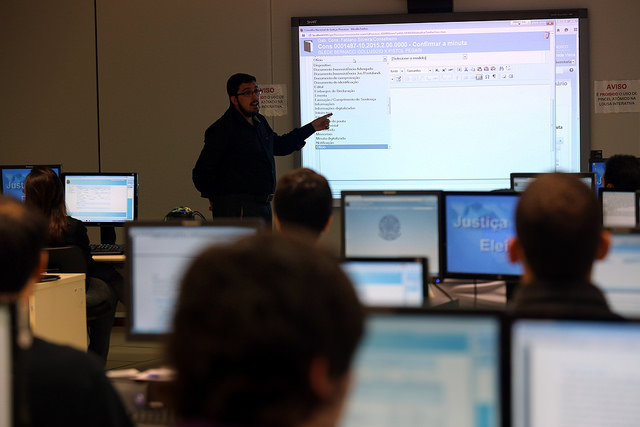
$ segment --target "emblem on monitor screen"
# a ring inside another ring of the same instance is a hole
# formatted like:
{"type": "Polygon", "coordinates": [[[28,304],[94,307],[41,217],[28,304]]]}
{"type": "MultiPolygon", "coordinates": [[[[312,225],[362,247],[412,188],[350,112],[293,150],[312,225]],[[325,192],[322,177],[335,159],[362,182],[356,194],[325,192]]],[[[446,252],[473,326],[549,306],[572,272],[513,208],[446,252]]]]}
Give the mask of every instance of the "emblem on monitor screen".
{"type": "Polygon", "coordinates": [[[379,224],[379,236],[385,240],[394,240],[398,238],[401,234],[400,229],[400,222],[396,216],[392,215],[385,215],[380,219],[379,224]]]}

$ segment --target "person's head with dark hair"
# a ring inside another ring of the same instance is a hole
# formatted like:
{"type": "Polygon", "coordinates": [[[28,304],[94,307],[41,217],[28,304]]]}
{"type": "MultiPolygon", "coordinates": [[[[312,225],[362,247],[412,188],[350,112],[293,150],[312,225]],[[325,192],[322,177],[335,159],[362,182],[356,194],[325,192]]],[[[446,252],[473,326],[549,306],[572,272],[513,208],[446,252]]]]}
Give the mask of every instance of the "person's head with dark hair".
{"type": "Polygon", "coordinates": [[[226,87],[228,96],[231,97],[238,95],[238,90],[241,85],[247,83],[253,83],[257,82],[256,77],[245,73],[237,73],[228,78],[226,87]]]}
{"type": "Polygon", "coordinates": [[[173,394],[177,416],[182,419],[237,426],[283,427],[323,421],[333,425],[338,417],[348,388],[351,361],[363,331],[363,309],[351,283],[332,254],[296,236],[266,233],[247,238],[228,246],[218,246],[205,250],[191,265],[183,278],[167,350],[168,360],[176,373],[173,394]]]}
{"type": "Polygon", "coordinates": [[[34,167],[25,179],[24,184],[25,203],[42,213],[49,222],[49,243],[54,244],[59,244],[64,243],[64,235],[65,231],[68,226],[68,222],[64,196],[64,187],[61,179],[53,170],[47,167],[34,167]]]}
{"type": "Polygon", "coordinates": [[[510,244],[509,253],[511,260],[522,262],[524,269],[523,282],[527,283],[536,280],[555,282],[562,281],[589,281],[593,262],[606,256],[609,245],[609,234],[602,229],[601,209],[595,194],[577,178],[568,174],[558,173],[540,174],[522,193],[516,211],[516,237],[510,244]]]}
{"type": "Polygon", "coordinates": [[[231,76],[227,82],[227,91],[230,102],[230,106],[234,107],[247,120],[252,123],[253,117],[259,112],[260,106],[260,97],[261,91],[256,82],[256,78],[248,74],[240,73],[231,76]]]}
{"type": "Polygon", "coordinates": [[[636,190],[640,189],[640,159],[632,155],[621,154],[617,154],[608,158],[605,163],[605,168],[602,179],[603,187],[625,190],[636,190]]]}
{"type": "Polygon", "coordinates": [[[46,222],[42,216],[21,203],[12,198],[0,195],[0,270],[2,274],[0,281],[0,299],[12,301],[31,293],[32,286],[38,281],[47,264],[47,255],[43,250],[46,245],[47,233],[46,222]]]}
{"type": "Polygon", "coordinates": [[[304,230],[310,232],[318,238],[322,232],[327,230],[331,222],[332,214],[332,193],[328,182],[325,177],[308,168],[299,168],[288,172],[280,178],[277,184],[274,196],[274,209],[276,226],[283,231],[291,231],[304,230]]]}

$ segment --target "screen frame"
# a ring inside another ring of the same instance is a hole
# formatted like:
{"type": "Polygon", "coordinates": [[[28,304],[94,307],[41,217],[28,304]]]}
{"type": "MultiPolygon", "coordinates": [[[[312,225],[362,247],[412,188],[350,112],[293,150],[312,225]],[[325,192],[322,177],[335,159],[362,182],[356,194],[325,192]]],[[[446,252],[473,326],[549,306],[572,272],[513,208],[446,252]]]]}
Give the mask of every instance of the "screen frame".
{"type": "Polygon", "coordinates": [[[119,177],[117,176],[126,177],[134,177],[133,213],[133,220],[129,221],[103,221],[89,222],[79,219],[84,226],[113,227],[123,227],[126,223],[136,221],[138,218],[138,213],[139,209],[138,205],[139,191],[139,178],[137,172],[66,172],[61,174],[61,178],[65,195],[65,205],[66,203],[66,177],[79,177],[83,176],[94,177],[119,177]]]}
{"type": "MultiPolygon", "coordinates": [[[[484,280],[496,280],[510,282],[519,282],[522,276],[521,274],[517,275],[511,274],[472,273],[449,271],[447,235],[447,225],[446,221],[447,209],[447,195],[474,196],[511,197],[515,196],[519,198],[522,193],[513,191],[450,191],[443,193],[443,208],[445,217],[443,224],[443,252],[441,257],[444,265],[444,278],[468,279],[473,280],[477,279],[484,280]]],[[[513,237],[515,237],[515,210],[514,208],[513,229],[514,233],[513,237]]],[[[507,249],[504,256],[507,257],[507,249]]],[[[508,259],[504,262],[510,262],[508,259]]]]}
{"type": "MultiPolygon", "coordinates": [[[[435,22],[459,22],[479,20],[487,21],[492,20],[562,19],[580,19],[578,36],[580,41],[578,52],[580,59],[580,67],[578,79],[579,89],[577,96],[579,100],[579,167],[580,171],[588,170],[591,150],[591,105],[590,101],[591,91],[590,71],[589,18],[587,8],[568,8],[562,9],[541,9],[509,10],[462,12],[361,15],[301,16],[291,18],[293,110],[294,126],[302,126],[301,119],[300,78],[299,74],[300,64],[300,57],[298,48],[299,34],[299,27],[307,25],[373,24],[435,22]]],[[[294,156],[294,167],[303,167],[301,151],[295,151],[294,156]]]]}
{"type": "MultiPolygon", "coordinates": [[[[341,212],[340,249],[340,256],[343,258],[357,258],[355,257],[347,257],[346,252],[346,235],[345,198],[349,196],[423,196],[436,196],[438,203],[437,213],[438,217],[438,241],[437,245],[438,249],[438,262],[434,264],[432,260],[428,260],[429,269],[434,265],[438,266],[438,274],[434,275],[429,271],[430,282],[437,283],[444,278],[443,273],[444,269],[443,258],[444,243],[443,230],[444,224],[443,191],[439,190],[397,190],[393,191],[379,190],[349,190],[341,192],[340,205],[341,212]]],[[[424,256],[418,253],[417,257],[424,256]]],[[[388,255],[393,258],[393,253],[388,255]]]]}
{"type": "MultiPolygon", "coordinates": [[[[264,220],[260,218],[215,218],[212,220],[206,221],[187,219],[179,219],[167,221],[135,221],[124,223],[126,237],[125,250],[126,256],[124,266],[125,294],[127,303],[126,308],[127,317],[125,324],[125,332],[127,340],[151,341],[162,342],[172,332],[154,333],[137,332],[134,328],[136,316],[134,311],[135,305],[135,299],[133,289],[134,274],[133,263],[133,257],[134,251],[132,239],[129,238],[131,228],[143,228],[164,227],[168,228],[187,227],[207,227],[211,228],[229,226],[240,227],[254,229],[256,234],[265,231],[267,227],[264,220]]],[[[179,295],[179,290],[180,282],[177,283],[178,287],[176,295],[176,302],[179,295]]]]}

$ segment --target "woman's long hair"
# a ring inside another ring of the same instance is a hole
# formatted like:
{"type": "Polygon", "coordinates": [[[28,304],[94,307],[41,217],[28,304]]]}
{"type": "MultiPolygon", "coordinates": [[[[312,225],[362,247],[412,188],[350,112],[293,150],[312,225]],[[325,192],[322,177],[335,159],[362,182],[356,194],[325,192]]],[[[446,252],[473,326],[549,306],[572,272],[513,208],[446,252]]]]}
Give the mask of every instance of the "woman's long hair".
{"type": "Polygon", "coordinates": [[[64,197],[64,193],[63,184],[61,180],[52,169],[44,167],[34,167],[26,178],[24,184],[25,202],[43,213],[49,221],[49,236],[50,244],[64,244],[65,241],[64,236],[69,225],[67,215],[64,197]]]}

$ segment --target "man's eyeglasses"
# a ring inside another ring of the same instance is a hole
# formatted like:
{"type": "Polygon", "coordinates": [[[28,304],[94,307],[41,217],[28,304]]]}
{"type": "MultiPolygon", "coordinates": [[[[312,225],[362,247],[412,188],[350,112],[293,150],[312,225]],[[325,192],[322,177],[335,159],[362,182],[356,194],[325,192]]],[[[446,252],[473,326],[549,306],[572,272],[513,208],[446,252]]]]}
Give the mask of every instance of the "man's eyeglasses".
{"type": "Polygon", "coordinates": [[[262,89],[256,89],[252,91],[247,91],[240,93],[236,94],[236,96],[247,96],[260,95],[264,92],[263,91],[262,89]]]}

